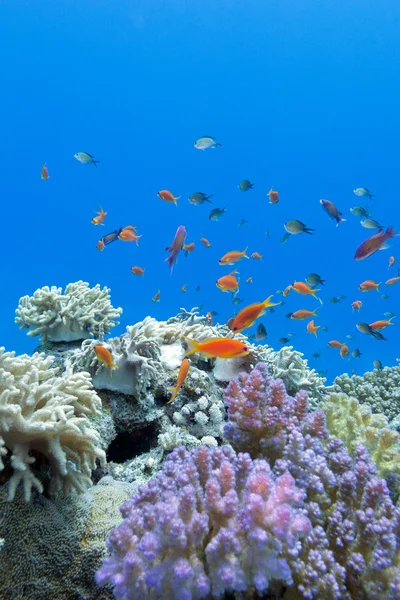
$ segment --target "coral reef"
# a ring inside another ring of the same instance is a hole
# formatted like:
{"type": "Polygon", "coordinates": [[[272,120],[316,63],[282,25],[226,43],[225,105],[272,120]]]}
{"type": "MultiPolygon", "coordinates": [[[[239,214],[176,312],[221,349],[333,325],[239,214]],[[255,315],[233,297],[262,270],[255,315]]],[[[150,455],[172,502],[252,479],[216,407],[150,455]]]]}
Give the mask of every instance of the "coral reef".
{"type": "Polygon", "coordinates": [[[5,352],[4,348],[0,348],[0,472],[8,463],[12,470],[9,485],[9,500],[13,499],[18,485],[22,483],[26,500],[29,501],[33,489],[43,492],[43,485],[35,468],[36,456],[46,460],[50,470],[49,494],[61,493],[66,496],[73,489],[82,492],[91,484],[91,474],[98,460],[102,463],[105,459],[105,453],[100,447],[99,433],[91,428],[88,417],[100,416],[101,400],[92,388],[90,377],[87,373],[57,375],[57,368],[52,367],[53,359],[40,354],[15,356],[15,352],[5,352]]]}
{"type": "Polygon", "coordinates": [[[115,598],[127,600],[142,599],[184,600],[191,598],[219,597],[226,591],[267,590],[271,582],[291,583],[291,572],[284,553],[290,553],[293,560],[297,557],[300,547],[297,541],[309,533],[310,524],[299,508],[302,503],[303,493],[296,489],[292,477],[287,474],[274,478],[267,462],[262,460],[252,461],[247,454],[235,455],[228,447],[211,449],[202,446],[189,452],[183,448],[176,449],[166,460],[162,473],[143,487],[122,507],[123,523],[111,533],[108,544],[114,555],[105,560],[97,575],[98,584],[113,583],[115,598]]]}
{"type": "Polygon", "coordinates": [[[112,307],[108,287],[101,288],[99,284],[90,289],[88,282],[79,281],[67,285],[63,295],[62,288],[46,286],[35,291],[33,296],[25,296],[20,299],[16,313],[15,322],[23,329],[28,329],[27,335],[31,337],[41,335],[41,341],[69,342],[109,333],[111,328],[119,324],[117,320],[122,313],[122,309],[112,307]]]}
{"type": "Polygon", "coordinates": [[[362,376],[355,375],[351,376],[345,373],[335,379],[332,386],[327,388],[327,392],[332,391],[338,393],[342,392],[357,399],[360,403],[369,405],[373,413],[381,413],[386,416],[389,421],[390,426],[395,425],[390,422],[398,417],[400,410],[400,367],[386,367],[383,369],[377,369],[372,372],[367,372],[362,376]]]}

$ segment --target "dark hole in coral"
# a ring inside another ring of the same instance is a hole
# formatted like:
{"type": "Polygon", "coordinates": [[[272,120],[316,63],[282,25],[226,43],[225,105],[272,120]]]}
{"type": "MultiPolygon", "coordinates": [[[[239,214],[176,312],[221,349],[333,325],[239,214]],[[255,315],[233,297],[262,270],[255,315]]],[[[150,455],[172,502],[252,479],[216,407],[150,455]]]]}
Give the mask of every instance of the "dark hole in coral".
{"type": "Polygon", "coordinates": [[[111,443],[107,451],[107,462],[123,463],[140,455],[147,452],[152,448],[157,447],[158,443],[159,425],[154,422],[144,427],[132,430],[128,432],[120,432],[111,443]]]}

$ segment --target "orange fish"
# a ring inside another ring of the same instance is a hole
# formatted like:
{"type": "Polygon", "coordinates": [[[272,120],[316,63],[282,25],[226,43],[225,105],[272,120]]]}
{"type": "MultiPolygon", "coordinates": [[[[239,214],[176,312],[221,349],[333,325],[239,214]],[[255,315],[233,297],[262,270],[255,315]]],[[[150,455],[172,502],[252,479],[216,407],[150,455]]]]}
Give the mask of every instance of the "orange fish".
{"type": "Polygon", "coordinates": [[[186,284],[182,285],[181,289],[182,293],[186,293],[187,291],[186,285],[184,285],[186,284]]]}
{"type": "Polygon", "coordinates": [[[50,177],[48,171],[48,169],[45,162],[41,170],[41,179],[44,180],[48,180],[50,177]]]}
{"type": "Polygon", "coordinates": [[[97,250],[102,251],[104,250],[105,246],[104,242],[101,240],[99,240],[96,246],[97,250]]]}
{"type": "Polygon", "coordinates": [[[91,221],[92,224],[97,225],[103,225],[104,223],[105,218],[107,214],[102,208],[100,205],[100,211],[98,211],[95,213],[99,216],[94,217],[91,221]]]}
{"type": "Polygon", "coordinates": [[[230,317],[226,323],[226,326],[231,330],[232,330],[232,326],[234,322],[235,318],[236,317],[231,317],[231,319],[230,317]]]}
{"type": "Polygon", "coordinates": [[[141,276],[144,275],[144,269],[138,266],[135,266],[131,268],[131,272],[135,275],[141,276]]]}
{"type": "Polygon", "coordinates": [[[395,258],[394,256],[390,256],[389,259],[389,264],[388,269],[390,269],[395,263],[395,258]]]}
{"type": "Polygon", "coordinates": [[[138,240],[143,236],[138,236],[134,233],[135,229],[133,226],[128,226],[124,228],[123,228],[119,234],[118,237],[121,241],[130,242],[135,241],[137,246],[138,244],[138,240]]]}
{"type": "Polygon", "coordinates": [[[178,376],[177,383],[175,387],[168,388],[172,393],[170,400],[166,403],[168,404],[172,403],[175,399],[177,395],[187,376],[190,366],[190,362],[188,358],[184,358],[181,365],[178,376]]]}
{"type": "Polygon", "coordinates": [[[290,286],[287,286],[283,292],[283,296],[286,297],[287,297],[289,293],[292,288],[292,285],[288,285],[290,286]]]}
{"type": "Polygon", "coordinates": [[[188,345],[188,350],[185,355],[186,356],[196,353],[200,353],[203,357],[208,358],[218,357],[221,358],[237,358],[245,356],[249,353],[249,347],[241,341],[229,338],[211,338],[202,342],[197,342],[188,338],[184,338],[188,345]]]}
{"type": "Polygon", "coordinates": [[[304,282],[294,282],[291,287],[294,290],[298,293],[304,295],[311,295],[315,298],[322,304],[322,300],[316,295],[316,292],[320,291],[320,289],[314,289],[304,282]]]}
{"type": "Polygon", "coordinates": [[[93,349],[99,361],[110,368],[110,376],[112,376],[112,369],[118,369],[118,367],[113,361],[112,355],[110,351],[105,347],[100,345],[95,345],[93,349]]]}
{"type": "Polygon", "coordinates": [[[263,258],[264,257],[257,252],[255,252],[251,254],[251,258],[258,260],[262,260],[263,258]]]}
{"type": "Polygon", "coordinates": [[[177,207],[177,200],[182,196],[174,197],[173,195],[170,191],[166,190],[162,190],[157,193],[158,197],[164,201],[171,203],[173,202],[177,207]]]}
{"type": "Polygon", "coordinates": [[[206,248],[208,248],[212,245],[211,244],[207,238],[201,237],[200,240],[206,248]]]}
{"type": "Polygon", "coordinates": [[[155,303],[160,301],[160,291],[159,289],[153,298],[152,297],[152,302],[154,302],[155,303]]]}
{"type": "Polygon", "coordinates": [[[246,281],[246,284],[249,284],[253,282],[253,277],[249,277],[246,281]]]}
{"type": "Polygon", "coordinates": [[[359,311],[363,304],[364,303],[360,300],[358,300],[353,302],[352,303],[351,305],[352,307],[353,312],[355,309],[359,311]]]}
{"type": "Polygon", "coordinates": [[[303,320],[309,318],[313,316],[317,316],[316,312],[318,308],[313,311],[310,311],[305,309],[301,309],[292,313],[291,317],[290,318],[294,320],[303,320]]]}
{"type": "Polygon", "coordinates": [[[336,340],[331,340],[333,341],[328,342],[328,346],[335,349],[339,349],[341,348],[343,344],[340,342],[336,340]]]}
{"type": "Polygon", "coordinates": [[[279,201],[279,195],[277,191],[274,191],[272,187],[271,188],[267,195],[271,204],[277,204],[279,201]]]}
{"type": "Polygon", "coordinates": [[[240,332],[252,326],[257,319],[265,314],[265,309],[282,304],[280,303],[271,303],[272,294],[264,302],[260,303],[254,303],[242,309],[235,318],[232,327],[232,331],[240,332]]]}
{"type": "Polygon", "coordinates": [[[388,279],[385,283],[385,285],[388,286],[393,285],[399,282],[400,280],[400,276],[399,276],[388,279]]]}
{"type": "Polygon", "coordinates": [[[340,349],[340,356],[343,358],[349,355],[349,349],[347,345],[345,344],[343,344],[340,349]]]}
{"type": "Polygon", "coordinates": [[[222,265],[232,265],[237,262],[243,258],[245,258],[249,259],[249,258],[246,254],[247,250],[247,246],[243,252],[234,250],[227,253],[219,260],[219,264],[222,265]]]}
{"type": "Polygon", "coordinates": [[[376,330],[380,330],[383,329],[389,325],[393,325],[393,323],[391,322],[394,317],[392,317],[388,320],[379,320],[370,324],[369,325],[370,328],[376,331],[376,330]]]}
{"type": "Polygon", "coordinates": [[[308,333],[313,334],[317,337],[317,330],[321,327],[314,324],[314,320],[311,320],[307,325],[307,329],[308,333]]]}
{"type": "Polygon", "coordinates": [[[206,316],[208,320],[210,325],[212,326],[213,324],[213,314],[212,316],[211,312],[207,312],[206,315],[206,316]]]}
{"type": "Polygon", "coordinates": [[[379,284],[375,282],[372,280],[366,280],[359,285],[358,289],[364,292],[375,290],[379,291],[380,282],[379,284]]]}
{"type": "Polygon", "coordinates": [[[187,256],[193,251],[195,247],[195,243],[193,241],[192,243],[183,245],[184,255],[187,256]]]}
{"type": "Polygon", "coordinates": [[[218,288],[224,292],[231,292],[238,291],[239,283],[235,276],[235,274],[238,272],[235,270],[228,275],[222,277],[217,280],[216,285],[218,288]]]}

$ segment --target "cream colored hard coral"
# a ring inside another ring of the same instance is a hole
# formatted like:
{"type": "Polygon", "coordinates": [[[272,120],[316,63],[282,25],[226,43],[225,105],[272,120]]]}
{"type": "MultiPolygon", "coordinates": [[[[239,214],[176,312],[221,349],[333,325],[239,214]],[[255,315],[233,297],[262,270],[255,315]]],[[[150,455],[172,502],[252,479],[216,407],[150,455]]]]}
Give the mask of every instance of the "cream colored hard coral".
{"type": "Polygon", "coordinates": [[[119,324],[117,320],[122,312],[122,308],[114,308],[111,304],[110,299],[109,288],[105,287],[102,290],[99,284],[90,289],[88,282],[79,281],[67,285],[63,294],[61,288],[46,286],[35,291],[34,296],[25,296],[20,299],[16,313],[15,322],[23,329],[28,329],[27,335],[33,337],[41,334],[41,341],[66,342],[97,336],[101,333],[108,334],[111,328],[119,324]]]}
{"type": "Polygon", "coordinates": [[[10,454],[10,465],[13,471],[9,484],[9,500],[13,499],[18,485],[22,483],[26,501],[30,500],[33,488],[43,493],[43,484],[32,469],[35,459],[31,452],[40,453],[48,460],[50,467],[50,478],[49,493],[67,495],[74,489],[81,493],[91,484],[91,472],[96,466],[97,458],[102,464],[105,460],[105,452],[101,450],[98,433],[90,427],[89,416],[100,416],[101,400],[93,389],[90,375],[84,372],[73,374],[67,371],[61,376],[57,376],[58,369],[52,366],[54,359],[40,354],[15,356],[15,352],[5,352],[4,346],[0,351],[0,473],[5,467],[4,458],[10,454]]]}

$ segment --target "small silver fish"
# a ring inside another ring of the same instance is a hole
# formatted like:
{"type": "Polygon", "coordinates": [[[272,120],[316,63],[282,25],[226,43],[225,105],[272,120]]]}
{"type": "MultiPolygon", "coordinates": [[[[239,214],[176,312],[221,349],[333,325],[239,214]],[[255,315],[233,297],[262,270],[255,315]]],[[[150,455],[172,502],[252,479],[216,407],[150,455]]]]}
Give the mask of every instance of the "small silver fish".
{"type": "Polygon", "coordinates": [[[295,235],[302,233],[306,233],[311,235],[314,230],[315,229],[308,228],[305,224],[298,220],[295,219],[287,221],[284,225],[284,227],[288,234],[295,235]]]}
{"type": "Polygon", "coordinates": [[[353,190],[353,192],[356,196],[360,197],[364,197],[366,196],[370,198],[371,199],[374,195],[366,188],[361,187],[353,190]]]}
{"type": "Polygon", "coordinates": [[[385,300],[389,299],[389,295],[387,294],[383,294],[382,293],[381,298],[385,300]]]}
{"type": "Polygon", "coordinates": [[[216,148],[217,146],[221,146],[223,145],[217,142],[216,142],[212,136],[204,136],[200,138],[194,143],[194,147],[199,150],[206,150],[212,148],[216,148]]]}
{"type": "Polygon", "coordinates": [[[350,340],[354,340],[355,338],[356,337],[350,334],[348,334],[347,336],[346,334],[346,338],[350,340]]]}
{"type": "Polygon", "coordinates": [[[97,168],[97,163],[101,162],[99,161],[94,159],[94,157],[88,153],[84,152],[78,152],[74,154],[74,158],[80,162],[84,164],[94,164],[97,168]]]}
{"type": "Polygon", "coordinates": [[[383,365],[381,361],[379,360],[375,360],[374,362],[373,360],[373,365],[376,370],[381,370],[383,369],[383,365]]]}
{"type": "Polygon", "coordinates": [[[360,206],[355,206],[351,208],[350,207],[350,212],[354,215],[359,217],[370,218],[369,211],[368,213],[368,208],[364,208],[360,206]]]}
{"type": "Polygon", "coordinates": [[[385,312],[384,315],[385,316],[389,318],[394,318],[396,316],[393,312],[387,311],[389,312],[385,312]]]}
{"type": "Polygon", "coordinates": [[[191,204],[195,205],[199,205],[205,203],[203,202],[207,202],[211,203],[212,202],[208,199],[214,195],[212,194],[208,196],[205,193],[201,192],[197,192],[190,195],[188,199],[191,204]]]}
{"type": "Polygon", "coordinates": [[[242,180],[238,186],[239,190],[242,191],[247,191],[251,189],[253,189],[254,184],[249,181],[250,180],[242,180]]]}
{"type": "Polygon", "coordinates": [[[363,227],[369,229],[384,229],[384,226],[380,225],[377,221],[371,218],[366,218],[368,219],[361,220],[360,222],[363,227]]]}

